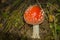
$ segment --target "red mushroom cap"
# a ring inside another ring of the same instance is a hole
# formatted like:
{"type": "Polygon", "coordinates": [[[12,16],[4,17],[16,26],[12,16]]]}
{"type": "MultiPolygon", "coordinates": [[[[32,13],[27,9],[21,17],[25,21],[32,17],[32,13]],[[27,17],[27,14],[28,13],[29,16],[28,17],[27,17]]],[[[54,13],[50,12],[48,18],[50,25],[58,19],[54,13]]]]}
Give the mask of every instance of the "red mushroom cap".
{"type": "Polygon", "coordinates": [[[33,6],[28,7],[24,14],[24,18],[26,22],[26,23],[34,25],[37,24],[41,24],[43,21],[44,17],[43,13],[44,14],[41,8],[37,5],[33,5],[33,6]]]}

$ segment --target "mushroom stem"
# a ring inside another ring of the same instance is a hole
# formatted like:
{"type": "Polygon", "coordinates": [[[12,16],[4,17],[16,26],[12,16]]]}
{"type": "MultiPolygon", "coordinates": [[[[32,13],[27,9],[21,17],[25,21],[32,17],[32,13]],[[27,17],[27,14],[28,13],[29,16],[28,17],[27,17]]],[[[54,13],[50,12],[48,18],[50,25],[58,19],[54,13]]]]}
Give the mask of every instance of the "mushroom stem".
{"type": "Polygon", "coordinates": [[[39,25],[33,25],[33,33],[32,38],[38,38],[39,39],[40,38],[39,33],[39,25]]]}

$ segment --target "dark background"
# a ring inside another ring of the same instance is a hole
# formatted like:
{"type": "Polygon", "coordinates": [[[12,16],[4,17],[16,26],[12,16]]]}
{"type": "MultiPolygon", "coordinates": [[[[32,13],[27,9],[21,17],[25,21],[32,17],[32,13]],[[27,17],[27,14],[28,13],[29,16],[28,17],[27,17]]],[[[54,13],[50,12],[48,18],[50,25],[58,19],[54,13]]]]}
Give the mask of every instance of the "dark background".
{"type": "Polygon", "coordinates": [[[0,40],[60,40],[60,0],[0,0],[0,40]],[[26,23],[24,20],[23,16],[24,12],[27,8],[28,7],[31,5],[35,5],[36,4],[40,6],[41,6],[44,11],[45,15],[45,19],[43,23],[41,24],[40,25],[40,35],[41,39],[33,39],[31,38],[32,34],[32,29],[33,31],[32,25],[26,23]]]}

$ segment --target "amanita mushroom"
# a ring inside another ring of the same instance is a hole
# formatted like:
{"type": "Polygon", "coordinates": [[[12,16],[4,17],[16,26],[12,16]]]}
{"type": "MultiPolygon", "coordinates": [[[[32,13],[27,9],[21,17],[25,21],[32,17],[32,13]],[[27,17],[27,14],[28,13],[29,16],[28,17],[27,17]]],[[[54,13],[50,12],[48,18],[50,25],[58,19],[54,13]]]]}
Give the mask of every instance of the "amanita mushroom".
{"type": "Polygon", "coordinates": [[[27,23],[33,25],[33,33],[32,38],[40,38],[39,33],[39,24],[41,24],[43,22],[44,18],[44,13],[42,9],[37,5],[31,5],[33,6],[29,6],[25,12],[24,15],[24,19],[26,22],[27,23]]]}

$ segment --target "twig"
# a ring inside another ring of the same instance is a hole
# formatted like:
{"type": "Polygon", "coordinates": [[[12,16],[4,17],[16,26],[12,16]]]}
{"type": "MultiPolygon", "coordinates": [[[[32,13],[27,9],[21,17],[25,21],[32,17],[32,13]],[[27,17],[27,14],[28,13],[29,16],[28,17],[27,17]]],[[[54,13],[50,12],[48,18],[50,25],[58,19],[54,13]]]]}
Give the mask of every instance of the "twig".
{"type": "Polygon", "coordinates": [[[56,27],[56,18],[54,16],[54,23],[55,31],[54,29],[55,33],[55,40],[57,40],[57,36],[56,27]]]}

